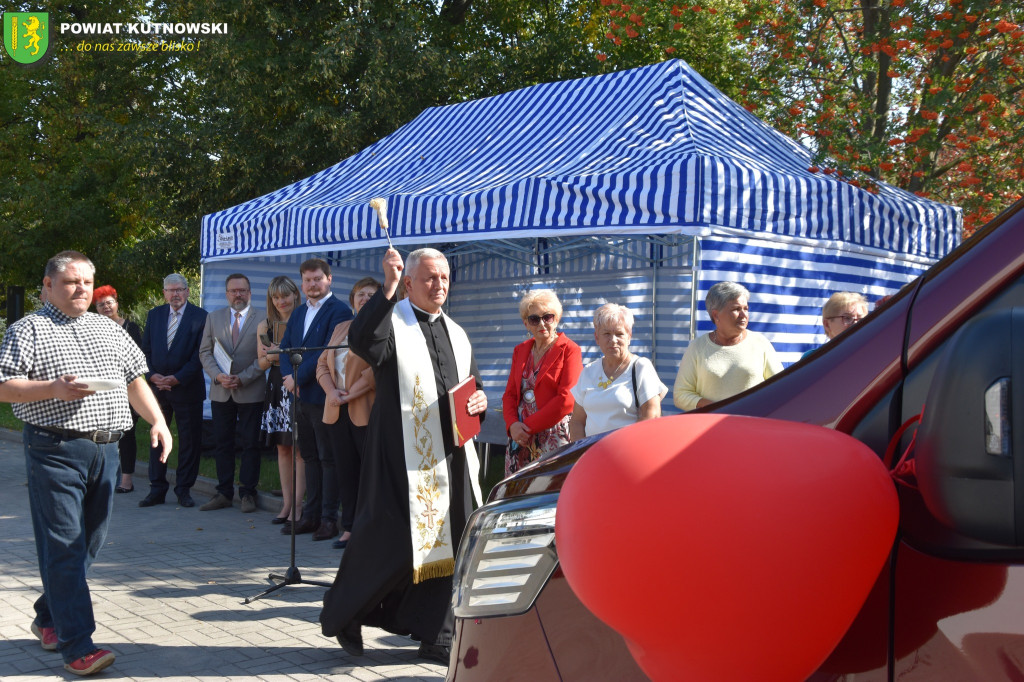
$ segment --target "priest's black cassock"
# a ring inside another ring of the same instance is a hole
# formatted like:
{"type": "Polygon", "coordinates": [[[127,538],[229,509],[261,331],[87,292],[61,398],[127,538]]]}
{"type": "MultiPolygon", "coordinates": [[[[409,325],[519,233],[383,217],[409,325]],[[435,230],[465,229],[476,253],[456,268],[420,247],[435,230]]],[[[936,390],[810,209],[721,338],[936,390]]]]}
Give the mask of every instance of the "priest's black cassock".
{"type": "MultiPolygon", "coordinates": [[[[401,423],[399,375],[392,315],[397,299],[387,299],[380,289],[357,314],[348,334],[350,349],[374,367],[377,391],[369,421],[352,535],[342,557],[335,581],[326,594],[320,618],[323,634],[333,637],[356,624],[374,626],[399,635],[411,635],[426,644],[451,645],[454,625],[451,607],[453,576],[428,579],[414,585],[408,480],[402,430],[411,426],[401,423]]],[[[450,481],[449,516],[454,555],[474,504],[465,448],[455,446],[448,426],[451,422],[447,391],[461,380],[457,373],[455,357],[444,320],[413,307],[433,365],[444,450],[450,481]]],[[[470,367],[479,389],[483,387],[474,357],[470,367]]]]}

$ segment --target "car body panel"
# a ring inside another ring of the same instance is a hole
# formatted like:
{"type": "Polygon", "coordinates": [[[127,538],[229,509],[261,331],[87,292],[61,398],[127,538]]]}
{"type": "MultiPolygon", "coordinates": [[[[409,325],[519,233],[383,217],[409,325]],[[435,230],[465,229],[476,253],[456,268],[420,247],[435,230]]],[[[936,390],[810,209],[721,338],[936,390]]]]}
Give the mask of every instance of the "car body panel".
{"type": "MultiPolygon", "coordinates": [[[[754,389],[701,410],[781,419],[821,425],[853,435],[882,456],[896,427],[923,409],[941,349],[957,330],[982,311],[1024,305],[1024,202],[1018,202],[948,257],[823,348],[754,389]]],[[[1024,680],[1024,567],[1013,565],[1020,552],[980,554],[976,544],[937,523],[914,490],[901,488],[901,537],[854,624],[811,680],[824,681],[1024,680]]],[[[622,637],[596,620],[573,596],[559,569],[555,572],[529,613],[547,633],[545,647],[530,654],[548,658],[564,679],[645,679],[643,673],[617,659],[629,655],[622,637]]],[[[498,484],[489,498],[499,500],[559,490],[574,464],[599,437],[566,446],[498,484]]],[[[522,648],[502,627],[472,628],[460,621],[460,649],[522,648]]],[[[912,431],[899,443],[900,451],[909,444],[912,431]]],[[[488,620],[510,622],[523,616],[488,620]]],[[[516,679],[550,679],[525,675],[516,679]]],[[[609,551],[622,547],[610,542],[609,551]]]]}
{"type": "Polygon", "coordinates": [[[560,679],[535,608],[521,615],[498,618],[468,619],[457,619],[455,639],[452,647],[455,665],[450,665],[446,682],[500,682],[504,680],[530,680],[538,682],[556,681],[560,679]]]}

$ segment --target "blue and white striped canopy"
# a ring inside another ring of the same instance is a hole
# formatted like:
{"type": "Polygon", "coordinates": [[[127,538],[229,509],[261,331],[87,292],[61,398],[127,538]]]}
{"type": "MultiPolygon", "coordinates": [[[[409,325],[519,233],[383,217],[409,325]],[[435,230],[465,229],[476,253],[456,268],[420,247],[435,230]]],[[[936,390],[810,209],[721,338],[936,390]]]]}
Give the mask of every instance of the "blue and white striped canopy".
{"type": "Polygon", "coordinates": [[[469,240],[590,234],[716,234],[737,236],[752,233],[771,240],[824,243],[934,259],[945,255],[958,243],[961,223],[960,209],[928,201],[884,184],[876,195],[807,169],[813,164],[810,153],[727,98],[682,60],[589,78],[543,84],[475,101],[428,109],[408,124],[359,153],[304,180],[202,219],[202,260],[207,261],[249,256],[347,250],[386,244],[368,200],[385,196],[394,243],[449,243],[469,240]]]}

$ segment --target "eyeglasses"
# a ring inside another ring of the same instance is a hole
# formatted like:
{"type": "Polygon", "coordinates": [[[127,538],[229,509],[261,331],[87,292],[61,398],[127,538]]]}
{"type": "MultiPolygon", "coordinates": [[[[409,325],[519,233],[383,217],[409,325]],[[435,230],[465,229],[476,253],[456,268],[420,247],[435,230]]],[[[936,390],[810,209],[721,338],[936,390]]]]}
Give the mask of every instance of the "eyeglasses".
{"type": "Polygon", "coordinates": [[[172,289],[164,289],[163,292],[170,294],[183,294],[189,290],[186,288],[174,288],[172,289]]]}
{"type": "Polygon", "coordinates": [[[249,293],[250,289],[246,288],[236,288],[234,289],[227,289],[227,293],[234,295],[240,295],[244,294],[249,293]]]}
{"type": "Polygon", "coordinates": [[[825,318],[830,321],[837,320],[841,320],[844,326],[850,326],[863,318],[846,315],[841,315],[839,316],[832,316],[825,318]]]}
{"type": "Polygon", "coordinates": [[[545,324],[549,324],[553,323],[556,317],[554,313],[546,313],[541,316],[535,315],[528,315],[526,319],[531,326],[537,326],[543,321],[545,324]]]}

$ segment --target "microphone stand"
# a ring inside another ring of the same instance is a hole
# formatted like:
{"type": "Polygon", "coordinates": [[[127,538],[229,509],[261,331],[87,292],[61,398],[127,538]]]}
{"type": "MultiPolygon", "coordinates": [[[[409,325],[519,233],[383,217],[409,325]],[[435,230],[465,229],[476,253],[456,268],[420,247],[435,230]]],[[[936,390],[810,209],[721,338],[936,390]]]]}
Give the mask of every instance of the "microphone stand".
{"type": "MultiPolygon", "coordinates": [[[[331,583],[303,579],[296,563],[296,537],[295,526],[301,515],[296,517],[295,510],[301,501],[296,499],[296,457],[301,455],[301,447],[299,443],[296,412],[298,399],[298,386],[296,383],[296,392],[290,403],[290,422],[293,446],[292,461],[292,501],[293,508],[290,516],[295,517],[290,520],[290,564],[283,574],[270,573],[268,579],[273,585],[259,594],[244,598],[243,604],[249,604],[287,586],[296,585],[312,585],[331,588],[331,583]]],[[[301,364],[303,355],[308,352],[348,348],[347,342],[338,345],[313,347],[298,347],[266,352],[270,354],[280,354],[287,353],[294,368],[301,364]]]]}

